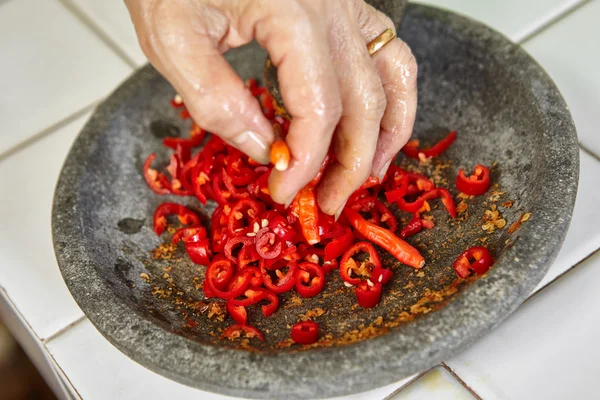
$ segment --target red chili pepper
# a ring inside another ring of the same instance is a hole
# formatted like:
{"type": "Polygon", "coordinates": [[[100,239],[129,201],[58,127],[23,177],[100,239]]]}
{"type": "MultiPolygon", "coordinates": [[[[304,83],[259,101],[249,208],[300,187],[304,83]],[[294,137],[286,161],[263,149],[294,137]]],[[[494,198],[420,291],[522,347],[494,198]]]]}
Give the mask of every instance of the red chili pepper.
{"type": "Polygon", "coordinates": [[[315,190],[313,187],[308,186],[302,189],[301,189],[294,200],[294,207],[296,210],[304,237],[309,244],[315,244],[321,241],[318,229],[318,220],[319,212],[316,199],[315,190]]]}
{"type": "Polygon", "coordinates": [[[487,167],[477,164],[474,169],[474,173],[467,177],[466,178],[464,169],[459,170],[456,180],[456,188],[461,192],[468,195],[476,196],[484,194],[489,189],[490,183],[490,173],[487,167]]]}
{"type": "Polygon", "coordinates": [[[402,229],[400,233],[400,238],[405,239],[421,231],[423,227],[423,225],[420,217],[418,212],[415,212],[413,217],[409,223],[402,229]]]}
{"type": "Polygon", "coordinates": [[[440,197],[442,198],[442,202],[445,207],[451,216],[454,218],[456,217],[456,207],[452,196],[448,190],[443,188],[436,188],[427,192],[426,192],[419,196],[416,200],[411,203],[407,203],[403,197],[396,203],[400,209],[406,212],[414,213],[419,211],[423,206],[425,201],[431,200],[440,197]]]}
{"type": "Polygon", "coordinates": [[[268,271],[263,260],[260,260],[260,269],[263,276],[263,283],[266,288],[278,294],[291,290],[295,284],[295,274],[297,267],[297,263],[294,261],[290,261],[282,259],[271,266],[268,271]],[[273,273],[277,279],[277,281],[273,283],[273,279],[269,273],[270,270],[273,273]],[[288,271],[284,274],[281,270],[288,267],[288,271]],[[279,267],[283,262],[283,266],[279,267]],[[272,267],[278,267],[275,269],[272,267]]]}
{"type": "Polygon", "coordinates": [[[155,170],[151,168],[152,163],[156,157],[156,153],[152,153],[147,158],[144,163],[143,170],[143,174],[146,181],[151,190],[155,193],[163,195],[171,192],[167,177],[162,173],[155,170]]]}
{"type": "Polygon", "coordinates": [[[480,246],[475,246],[465,251],[457,258],[453,264],[453,267],[460,278],[464,278],[470,275],[471,270],[478,275],[481,275],[487,272],[494,261],[490,253],[487,248],[480,246]]]}
{"type": "Polygon", "coordinates": [[[373,246],[367,242],[358,242],[347,250],[342,257],[340,264],[340,275],[344,281],[352,285],[358,285],[361,281],[361,275],[364,279],[368,279],[371,277],[373,268],[381,267],[381,262],[377,253],[373,246]],[[359,265],[353,257],[361,253],[368,253],[368,258],[359,265]],[[353,272],[358,277],[352,277],[353,272]]]}
{"type": "Polygon", "coordinates": [[[372,282],[376,283],[380,283],[383,285],[387,284],[391,279],[393,277],[393,273],[391,270],[384,268],[380,266],[375,266],[375,267],[372,272],[371,279],[372,282]]]}
{"type": "Polygon", "coordinates": [[[200,223],[198,216],[192,211],[181,205],[175,203],[165,202],[158,206],[154,214],[153,221],[155,233],[159,236],[163,233],[167,225],[167,216],[170,215],[176,214],[180,222],[185,225],[199,225],[200,223]]]}
{"type": "Polygon", "coordinates": [[[232,179],[228,174],[226,169],[222,169],[222,177],[224,184],[231,196],[236,199],[248,198],[251,195],[246,191],[242,191],[242,189],[238,189],[234,184],[232,179]]]}
{"type": "Polygon", "coordinates": [[[274,270],[279,269],[282,264],[285,266],[285,262],[296,261],[301,258],[296,251],[297,250],[296,246],[291,246],[282,250],[279,256],[274,259],[267,260],[262,258],[260,261],[264,266],[268,270],[274,270]]]}
{"type": "Polygon", "coordinates": [[[214,196],[214,199],[219,205],[228,204],[231,197],[231,194],[226,187],[224,187],[222,171],[218,173],[212,178],[212,188],[214,196]]]}
{"type": "Polygon", "coordinates": [[[167,137],[163,139],[163,145],[170,148],[175,149],[179,146],[187,148],[196,147],[201,145],[203,141],[206,134],[204,130],[194,123],[190,131],[190,138],[167,137]]]}
{"type": "Polygon", "coordinates": [[[260,288],[252,288],[246,290],[244,294],[245,298],[243,299],[232,299],[228,301],[237,306],[242,306],[246,307],[257,303],[263,300],[267,300],[268,304],[261,306],[263,316],[268,317],[274,313],[277,309],[279,304],[278,297],[272,292],[266,289],[260,288]]]}
{"type": "MultiPolygon", "coordinates": [[[[249,266],[250,264],[258,262],[260,258],[259,254],[256,251],[255,246],[251,245],[243,245],[240,251],[239,251],[237,259],[238,267],[240,270],[245,268],[249,266]]],[[[251,284],[250,284],[254,286],[258,285],[251,284]]]]}
{"type": "Polygon", "coordinates": [[[382,287],[382,283],[376,282],[371,285],[366,281],[359,283],[355,290],[358,304],[364,308],[371,308],[376,306],[380,302],[382,287]]]}
{"type": "Polygon", "coordinates": [[[244,334],[246,338],[257,338],[264,342],[264,337],[262,333],[256,328],[248,325],[240,324],[234,324],[227,328],[223,333],[221,337],[226,338],[232,341],[239,338],[244,334]]]}
{"type": "Polygon", "coordinates": [[[212,254],[210,247],[210,243],[209,239],[205,239],[196,242],[188,241],[184,239],[185,245],[186,250],[192,261],[196,264],[205,265],[209,265],[212,254]]]}
{"type": "Polygon", "coordinates": [[[283,241],[294,241],[296,236],[296,232],[292,226],[287,222],[286,218],[277,212],[273,210],[264,213],[260,218],[262,223],[263,220],[267,220],[269,229],[270,229],[283,241]]]}
{"type": "Polygon", "coordinates": [[[419,159],[419,154],[423,154],[424,157],[434,157],[439,155],[447,149],[453,142],[456,138],[456,131],[452,131],[444,138],[439,141],[433,146],[429,148],[423,149],[418,148],[419,144],[419,140],[411,140],[402,148],[402,152],[407,156],[415,159],[419,159]]]}
{"type": "Polygon", "coordinates": [[[210,281],[209,288],[216,288],[219,290],[226,290],[229,284],[235,273],[235,269],[233,265],[226,260],[217,260],[210,264],[206,272],[206,277],[207,281],[210,281]]]}
{"type": "Polygon", "coordinates": [[[226,308],[229,314],[236,323],[244,325],[247,323],[247,311],[244,306],[236,305],[233,303],[232,299],[229,299],[226,304],[226,308]]]}
{"type": "Polygon", "coordinates": [[[216,285],[221,283],[221,274],[229,274],[228,269],[234,269],[233,265],[227,260],[222,259],[211,263],[207,269],[206,274],[207,277],[206,282],[216,297],[227,299],[237,297],[245,291],[249,284],[251,274],[245,270],[240,271],[232,277],[227,286],[227,291],[219,290],[216,285]]]}
{"type": "Polygon", "coordinates": [[[323,271],[317,264],[310,262],[305,262],[298,265],[295,276],[296,280],[296,290],[301,297],[313,297],[320,293],[323,289],[325,284],[325,277],[323,271]]]}
{"type": "Polygon", "coordinates": [[[318,341],[319,333],[319,328],[317,323],[313,321],[304,321],[295,324],[291,330],[291,337],[293,341],[299,344],[306,345],[312,344],[318,341]]]}
{"type": "MultiPolygon", "coordinates": [[[[249,285],[252,288],[257,288],[263,285],[263,278],[259,268],[254,266],[247,266],[243,268],[247,270],[248,270],[251,276],[250,280],[249,285]]],[[[242,267],[239,268],[242,269],[242,267]]]]}
{"type": "Polygon", "coordinates": [[[324,253],[324,260],[329,261],[333,260],[342,255],[354,242],[354,236],[351,229],[347,227],[344,227],[344,234],[338,238],[334,239],[329,243],[325,246],[324,253]]]}
{"type": "MultiPolygon", "coordinates": [[[[248,199],[240,199],[231,209],[228,219],[228,230],[231,235],[236,235],[240,233],[248,233],[253,231],[255,222],[260,226],[257,221],[260,211],[260,207],[254,200],[248,199]]],[[[253,232],[256,233],[258,229],[253,232]]]]}
{"type": "Polygon", "coordinates": [[[346,207],[343,212],[354,228],[369,240],[388,251],[390,254],[403,263],[418,269],[423,267],[425,263],[424,259],[421,255],[418,250],[386,229],[370,223],[363,218],[357,212],[346,207]]]}
{"type": "Polygon", "coordinates": [[[196,241],[206,238],[206,229],[202,226],[195,226],[191,227],[182,228],[178,229],[173,236],[172,243],[176,244],[181,240],[195,235],[199,235],[196,241]]]}
{"type": "Polygon", "coordinates": [[[228,216],[231,211],[230,206],[226,205],[224,206],[220,206],[216,208],[211,219],[211,240],[214,252],[218,253],[223,251],[225,245],[229,239],[229,234],[227,226],[228,220],[228,216]],[[229,212],[224,211],[228,210],[229,212]]]}
{"type": "Polygon", "coordinates": [[[254,246],[255,241],[255,237],[249,237],[243,234],[239,235],[233,236],[228,239],[224,247],[224,251],[226,258],[235,263],[239,255],[239,251],[244,247],[254,246]]]}
{"type": "Polygon", "coordinates": [[[228,300],[233,304],[238,306],[242,306],[246,307],[257,303],[265,297],[267,292],[266,289],[258,288],[250,288],[243,293],[244,297],[242,300],[237,298],[228,300]]]}
{"type": "Polygon", "coordinates": [[[281,253],[282,249],[282,243],[278,236],[267,228],[261,228],[256,235],[256,239],[255,246],[256,250],[260,257],[264,259],[275,259],[281,253]]]}

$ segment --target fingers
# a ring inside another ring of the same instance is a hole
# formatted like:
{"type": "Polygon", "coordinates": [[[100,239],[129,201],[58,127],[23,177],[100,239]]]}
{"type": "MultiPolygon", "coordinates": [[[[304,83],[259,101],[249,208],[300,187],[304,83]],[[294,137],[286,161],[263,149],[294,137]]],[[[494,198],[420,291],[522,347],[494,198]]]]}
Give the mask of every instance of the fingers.
{"type": "Polygon", "coordinates": [[[258,103],[222,56],[219,50],[227,47],[226,37],[229,31],[229,18],[216,8],[197,1],[137,0],[128,0],[127,3],[143,49],[150,61],[169,81],[183,98],[195,122],[201,127],[222,137],[225,141],[244,152],[254,159],[265,164],[269,162],[269,149],[273,139],[272,129],[268,121],[264,116],[258,103]]]}
{"type": "Polygon", "coordinates": [[[362,39],[361,34],[355,24],[347,23],[339,23],[340,18],[336,18],[337,23],[332,28],[332,48],[336,49],[333,53],[333,62],[338,75],[338,83],[341,92],[343,109],[341,118],[333,140],[336,160],[327,170],[318,191],[318,202],[323,212],[332,215],[338,215],[350,195],[364,183],[371,171],[377,143],[381,119],[386,108],[386,97],[379,77],[362,39]]]}
{"type": "Polygon", "coordinates": [[[281,3],[276,2],[267,2],[273,6],[265,15],[256,15],[256,8],[250,9],[244,19],[252,22],[248,24],[246,29],[254,29],[257,41],[269,52],[271,59],[278,69],[278,78],[282,96],[292,120],[286,140],[292,157],[288,169],[284,171],[273,170],[270,176],[269,189],[272,197],[277,203],[287,204],[292,201],[298,191],[315,177],[328,150],[333,132],[341,114],[341,98],[329,51],[326,25],[323,16],[327,14],[327,2],[304,2],[292,1],[286,2],[286,12],[281,14],[281,3]]]}
{"type": "MultiPolygon", "coordinates": [[[[383,85],[387,100],[387,107],[381,121],[381,129],[373,163],[371,174],[382,179],[394,157],[411,136],[417,108],[417,63],[409,47],[397,37],[372,56],[374,63],[383,85]]],[[[359,19],[362,33],[366,43],[372,40],[387,28],[394,28],[392,21],[380,12],[365,4],[359,19]]]]}

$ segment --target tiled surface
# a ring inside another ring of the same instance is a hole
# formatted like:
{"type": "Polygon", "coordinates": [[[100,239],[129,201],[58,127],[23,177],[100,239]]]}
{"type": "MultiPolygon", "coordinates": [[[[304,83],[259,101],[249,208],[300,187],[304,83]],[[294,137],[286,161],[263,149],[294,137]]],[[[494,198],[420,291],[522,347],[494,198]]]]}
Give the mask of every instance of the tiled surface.
{"type": "Polygon", "coordinates": [[[0,137],[0,154],[12,147],[108,94],[122,80],[131,72],[130,68],[56,0],[13,0],[0,5],[0,119],[2,126],[0,137]]]}
{"type": "MultiPolygon", "coordinates": [[[[139,48],[122,0],[0,0],[0,117],[4,128],[0,136],[0,159],[3,152],[99,99],[112,90],[131,70],[123,60],[122,53],[136,66],[146,62],[139,48]],[[84,23],[94,24],[89,30],[84,23]]],[[[599,369],[593,361],[600,355],[595,339],[600,332],[599,296],[594,293],[600,282],[600,255],[596,255],[537,294],[495,331],[447,364],[483,399],[576,398],[595,398],[594,381],[599,369]]],[[[0,161],[0,220],[0,283],[38,337],[47,338],[83,315],[70,297],[57,269],[50,238],[50,214],[52,194],[57,175],[70,144],[87,117],[79,119],[0,161]]],[[[499,2],[475,0],[420,0],[425,3],[448,8],[488,23],[517,42],[551,21],[558,20],[526,42],[525,47],[552,75],[571,107],[582,144],[600,156],[599,116],[600,98],[600,51],[596,42],[600,34],[596,20],[600,13],[600,0],[533,0],[525,3],[515,0],[499,2]],[[559,15],[583,3],[578,9],[561,19],[559,15]]],[[[185,398],[232,399],[195,390],[169,380],[138,365],[113,347],[85,319],[47,342],[46,347],[52,355],[58,372],[68,383],[75,397],[88,399],[185,398]]],[[[561,252],[540,287],[547,284],[600,247],[600,185],[600,161],[582,151],[579,193],[570,229],[561,252]]],[[[436,367],[409,385],[410,378],[370,392],[349,396],[344,399],[472,399],[473,395],[443,367],[436,367]]]]}
{"type": "Polygon", "coordinates": [[[582,0],[529,0],[525,2],[521,0],[506,0],[502,1],[480,0],[417,0],[416,2],[447,9],[465,15],[482,22],[492,27],[517,42],[548,22],[560,15],[565,11],[582,2],[582,0]]]}
{"type": "Polygon", "coordinates": [[[74,138],[89,116],[88,114],[46,137],[28,148],[0,161],[0,181],[2,185],[0,192],[0,275],[0,282],[20,312],[24,315],[35,332],[41,339],[46,338],[81,316],[81,312],[70,295],[62,279],[55,259],[51,238],[50,224],[53,193],[55,184],[62,164],[74,138]]]}
{"type": "Polygon", "coordinates": [[[410,400],[414,399],[427,400],[452,399],[457,400],[474,400],[475,398],[472,394],[443,367],[435,367],[417,380],[409,385],[396,395],[391,398],[391,400],[410,400]]]}
{"type": "Polygon", "coordinates": [[[554,26],[549,31],[530,40],[525,44],[525,48],[542,64],[557,84],[570,107],[578,129],[579,140],[596,154],[600,156],[600,136],[598,129],[600,122],[600,72],[598,66],[600,62],[600,44],[598,40],[600,36],[600,25],[598,21],[600,14],[600,1],[595,0],[581,8],[554,26]]]}
{"type": "Polygon", "coordinates": [[[106,0],[102,1],[94,0],[62,0],[71,7],[75,7],[98,26],[103,32],[127,54],[130,59],[140,66],[148,61],[140,48],[138,42],[128,11],[123,0],[106,0]]]}
{"type": "Polygon", "coordinates": [[[560,280],[527,302],[494,332],[448,363],[451,368],[484,399],[589,399],[598,398],[597,380],[600,369],[597,362],[600,357],[600,347],[597,342],[600,335],[600,297],[598,291],[600,284],[600,254],[596,254],[560,280]]]}
{"type": "Polygon", "coordinates": [[[596,250],[600,247],[600,179],[600,163],[586,152],[580,151],[580,175],[578,193],[570,227],[562,247],[557,258],[544,278],[535,290],[537,290],[596,250]]]}
{"type": "MultiPolygon", "coordinates": [[[[57,363],[68,377],[76,390],[83,399],[176,399],[233,400],[237,398],[200,391],[172,381],[145,368],[130,359],[110,344],[93,326],[90,322],[86,319],[58,337],[48,342],[46,346],[57,363]]],[[[381,399],[393,393],[395,389],[411,379],[406,379],[401,382],[367,392],[343,398],[349,400],[362,400],[381,399]]]]}
{"type": "MultiPolygon", "coordinates": [[[[3,323],[10,331],[13,337],[17,339],[21,347],[26,353],[31,361],[37,368],[41,375],[47,382],[49,386],[59,399],[69,399],[70,395],[65,385],[58,377],[58,375],[52,365],[52,360],[49,356],[44,346],[32,331],[28,323],[18,311],[4,289],[0,287],[0,317],[3,323]]],[[[5,399],[2,392],[0,386],[0,398],[5,399]]]]}

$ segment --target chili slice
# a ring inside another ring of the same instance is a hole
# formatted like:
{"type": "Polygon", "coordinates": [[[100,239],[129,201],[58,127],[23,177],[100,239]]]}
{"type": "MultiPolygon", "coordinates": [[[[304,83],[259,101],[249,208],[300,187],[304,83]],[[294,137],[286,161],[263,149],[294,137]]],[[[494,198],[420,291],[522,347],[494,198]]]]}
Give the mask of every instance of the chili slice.
{"type": "Polygon", "coordinates": [[[476,196],[484,194],[490,188],[490,173],[488,168],[479,164],[475,166],[473,174],[466,178],[464,169],[459,170],[456,180],[456,189],[467,195],[476,196]]]}
{"type": "Polygon", "coordinates": [[[185,225],[199,225],[200,223],[198,216],[195,213],[184,206],[176,203],[165,202],[158,206],[154,214],[153,219],[154,231],[159,236],[163,233],[167,226],[167,215],[177,215],[180,222],[185,225]]]}
{"type": "Polygon", "coordinates": [[[382,288],[382,284],[378,282],[370,283],[366,281],[362,281],[355,289],[358,304],[364,308],[371,308],[376,306],[380,302],[382,288]]]}
{"type": "Polygon", "coordinates": [[[295,324],[291,330],[291,337],[293,341],[299,344],[306,345],[312,344],[318,341],[319,333],[319,328],[317,323],[313,321],[304,321],[295,324]]]}
{"type": "Polygon", "coordinates": [[[320,293],[323,289],[325,284],[325,277],[323,271],[317,264],[310,262],[305,262],[298,265],[295,276],[296,280],[296,290],[301,297],[313,297],[320,293]]]}
{"type": "Polygon", "coordinates": [[[244,334],[246,338],[257,338],[264,342],[264,337],[262,333],[256,328],[248,325],[240,324],[234,324],[229,327],[225,330],[221,336],[222,338],[226,338],[232,341],[239,338],[244,334]]]}
{"type": "Polygon", "coordinates": [[[419,155],[423,153],[423,156],[428,158],[438,156],[448,148],[453,142],[456,139],[457,133],[456,131],[452,131],[445,137],[429,148],[423,149],[418,148],[419,144],[419,140],[411,140],[402,148],[402,152],[407,156],[415,159],[419,159],[419,155]]]}
{"type": "Polygon", "coordinates": [[[453,267],[460,278],[464,278],[470,275],[471,270],[478,275],[481,275],[487,272],[493,263],[493,259],[488,249],[482,246],[477,246],[469,248],[465,251],[457,258],[453,264],[453,267]]]}

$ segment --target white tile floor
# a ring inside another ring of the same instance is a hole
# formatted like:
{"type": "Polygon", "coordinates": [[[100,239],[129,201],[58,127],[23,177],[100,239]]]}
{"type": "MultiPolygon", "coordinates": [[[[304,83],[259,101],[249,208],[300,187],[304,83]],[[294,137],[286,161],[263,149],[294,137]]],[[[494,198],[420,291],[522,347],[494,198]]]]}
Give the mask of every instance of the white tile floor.
{"type": "MultiPolygon", "coordinates": [[[[169,398],[228,398],[191,389],[159,376],[133,362],[109,344],[83,315],[71,298],[58,272],[52,249],[49,224],[53,188],[65,154],[88,114],[80,111],[105,96],[136,66],[145,62],[121,0],[0,0],[0,119],[4,124],[0,139],[0,219],[0,284],[35,334],[43,342],[72,389],[74,398],[96,399],[169,398]]],[[[526,37],[524,45],[552,75],[573,111],[582,145],[580,187],[571,227],[559,256],[540,286],[548,285],[525,304],[498,329],[446,364],[459,378],[440,365],[409,384],[410,378],[348,399],[467,399],[596,398],[595,378],[599,370],[594,361],[600,354],[596,339],[600,333],[600,299],[595,290],[600,284],[600,254],[583,260],[600,247],[600,180],[600,141],[596,127],[600,125],[600,51],[597,43],[600,33],[596,19],[600,16],[600,0],[535,0],[524,3],[514,0],[499,2],[475,0],[423,0],[484,21],[518,42],[526,37]]]]}

